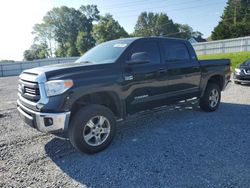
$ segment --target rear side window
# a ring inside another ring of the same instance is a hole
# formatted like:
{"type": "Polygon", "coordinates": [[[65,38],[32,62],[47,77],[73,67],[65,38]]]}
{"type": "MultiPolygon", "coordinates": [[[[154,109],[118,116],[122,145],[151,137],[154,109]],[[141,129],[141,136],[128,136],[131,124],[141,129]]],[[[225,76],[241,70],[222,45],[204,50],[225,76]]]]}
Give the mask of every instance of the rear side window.
{"type": "Polygon", "coordinates": [[[190,60],[190,56],[187,48],[185,44],[184,43],[174,42],[165,42],[163,43],[164,47],[164,57],[165,61],[169,62],[178,61],[185,61],[190,60]]]}
{"type": "Polygon", "coordinates": [[[149,54],[150,62],[150,64],[160,64],[160,54],[158,46],[156,42],[154,41],[145,41],[141,42],[138,42],[133,46],[132,47],[130,55],[130,58],[133,53],[146,52],[149,54]]]}

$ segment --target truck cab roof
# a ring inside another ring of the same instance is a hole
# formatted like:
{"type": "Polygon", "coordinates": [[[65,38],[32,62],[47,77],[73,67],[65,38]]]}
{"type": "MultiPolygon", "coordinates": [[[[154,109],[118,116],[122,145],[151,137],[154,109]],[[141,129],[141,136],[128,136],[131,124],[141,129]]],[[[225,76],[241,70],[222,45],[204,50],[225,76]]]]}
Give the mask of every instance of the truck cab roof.
{"type": "Polygon", "coordinates": [[[136,37],[124,38],[113,40],[111,41],[125,41],[131,43],[138,40],[147,40],[151,39],[160,40],[165,40],[176,41],[185,42],[185,43],[189,41],[183,39],[177,38],[166,37],[156,36],[150,36],[148,37],[136,37]]]}

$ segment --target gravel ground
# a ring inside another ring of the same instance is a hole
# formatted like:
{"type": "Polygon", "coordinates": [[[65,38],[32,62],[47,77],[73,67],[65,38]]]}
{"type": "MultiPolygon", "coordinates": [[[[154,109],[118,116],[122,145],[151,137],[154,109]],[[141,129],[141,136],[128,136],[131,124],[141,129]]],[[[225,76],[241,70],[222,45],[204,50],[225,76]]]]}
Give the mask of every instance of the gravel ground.
{"type": "Polygon", "coordinates": [[[17,77],[0,78],[0,187],[250,187],[250,86],[244,86],[229,84],[227,89],[222,95],[222,102],[219,110],[213,113],[205,113],[194,105],[186,104],[176,107],[172,107],[146,115],[133,117],[126,121],[119,124],[116,138],[110,147],[103,152],[93,155],[80,154],[72,147],[67,139],[48,134],[40,133],[23,124],[18,116],[15,106],[17,85],[17,77]]]}

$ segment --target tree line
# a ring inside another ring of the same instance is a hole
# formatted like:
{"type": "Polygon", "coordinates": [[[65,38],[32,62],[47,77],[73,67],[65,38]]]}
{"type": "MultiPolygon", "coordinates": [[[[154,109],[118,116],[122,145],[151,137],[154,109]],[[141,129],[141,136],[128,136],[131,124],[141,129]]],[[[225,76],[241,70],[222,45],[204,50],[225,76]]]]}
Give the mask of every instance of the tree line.
{"type": "MultiPolygon", "coordinates": [[[[202,38],[202,33],[195,31],[189,25],[176,23],[165,13],[142,12],[138,17],[133,33],[127,33],[123,27],[109,14],[102,16],[99,11],[96,5],[89,5],[85,6],[82,6],[78,9],[72,8],[65,6],[54,8],[48,12],[43,18],[42,23],[37,24],[33,27],[34,41],[30,48],[24,51],[24,59],[29,60],[53,57],[78,56],[83,54],[92,47],[99,43],[114,39],[129,37],[160,36],[188,39],[192,37],[198,38],[202,38]]],[[[228,0],[227,4],[221,17],[221,20],[214,29],[210,38],[216,40],[234,38],[246,36],[250,36],[250,0],[228,0]]]]}
{"type": "Polygon", "coordinates": [[[250,36],[250,0],[228,0],[227,4],[221,17],[221,20],[216,27],[215,27],[211,37],[214,40],[226,39],[235,38],[239,37],[250,36]]]}
{"type": "Polygon", "coordinates": [[[97,44],[103,42],[115,39],[129,37],[156,36],[166,36],[187,39],[191,38],[192,36],[201,37],[202,35],[199,31],[194,32],[192,28],[186,24],[184,25],[176,23],[164,13],[142,12],[139,16],[133,33],[128,34],[118,21],[114,20],[113,15],[107,14],[102,17],[96,5],[88,5],[86,6],[82,6],[78,9],[72,8],[65,6],[54,8],[48,12],[43,18],[42,23],[35,24],[32,32],[35,36],[34,41],[30,48],[24,51],[24,57],[26,60],[43,59],[41,58],[55,57],[78,56],[83,54],[88,50],[97,44]]]}

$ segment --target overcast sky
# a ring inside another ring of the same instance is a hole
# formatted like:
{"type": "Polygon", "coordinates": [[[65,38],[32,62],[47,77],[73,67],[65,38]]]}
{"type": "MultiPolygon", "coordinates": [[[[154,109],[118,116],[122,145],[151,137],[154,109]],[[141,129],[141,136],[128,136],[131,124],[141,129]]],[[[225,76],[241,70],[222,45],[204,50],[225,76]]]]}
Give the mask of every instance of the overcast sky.
{"type": "Polygon", "coordinates": [[[1,25],[0,34],[0,60],[6,59],[11,60],[23,60],[23,51],[29,48],[32,43],[34,36],[31,34],[33,25],[41,22],[43,16],[54,7],[65,5],[71,7],[79,8],[83,4],[96,4],[101,13],[101,14],[110,13],[115,17],[128,33],[132,33],[138,16],[142,11],[165,12],[175,22],[185,24],[189,24],[195,30],[201,31],[204,35],[206,37],[210,36],[211,32],[218,22],[223,12],[227,0],[119,0],[59,0],[4,0],[0,2],[0,21],[1,25]]]}

